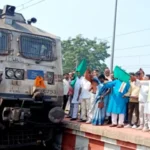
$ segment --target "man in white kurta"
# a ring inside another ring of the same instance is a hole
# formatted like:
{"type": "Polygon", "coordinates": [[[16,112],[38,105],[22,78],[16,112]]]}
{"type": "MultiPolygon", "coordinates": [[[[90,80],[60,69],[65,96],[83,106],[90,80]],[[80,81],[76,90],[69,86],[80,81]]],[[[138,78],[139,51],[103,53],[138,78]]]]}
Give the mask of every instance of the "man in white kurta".
{"type": "Polygon", "coordinates": [[[76,120],[78,117],[79,104],[79,100],[81,92],[81,86],[82,78],[81,78],[78,76],[76,80],[76,82],[74,88],[74,93],[72,101],[73,107],[73,111],[72,115],[71,120],[76,120]]]}
{"type": "Polygon", "coordinates": [[[89,91],[91,87],[91,82],[90,82],[84,77],[81,82],[81,93],[80,97],[81,103],[81,120],[84,122],[89,119],[88,112],[89,114],[90,108],[90,98],[91,94],[90,96],[90,91],[89,91]]]}
{"type": "Polygon", "coordinates": [[[150,116],[148,111],[149,109],[148,110],[149,105],[148,98],[149,88],[149,84],[150,82],[147,77],[144,77],[144,80],[140,81],[141,86],[139,96],[139,108],[140,116],[139,114],[140,122],[140,126],[136,129],[143,130],[145,132],[149,131],[150,127],[150,116]]]}

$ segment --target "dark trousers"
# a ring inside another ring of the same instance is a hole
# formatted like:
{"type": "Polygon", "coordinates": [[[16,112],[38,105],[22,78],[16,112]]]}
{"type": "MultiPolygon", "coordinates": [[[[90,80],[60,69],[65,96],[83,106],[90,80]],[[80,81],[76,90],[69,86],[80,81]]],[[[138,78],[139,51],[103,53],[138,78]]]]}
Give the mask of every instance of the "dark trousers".
{"type": "Polygon", "coordinates": [[[68,117],[71,117],[73,113],[73,107],[72,100],[73,96],[71,94],[68,99],[69,99],[70,103],[70,107],[68,117]]]}
{"type": "Polygon", "coordinates": [[[63,110],[65,110],[68,100],[68,95],[64,95],[63,98],[63,110]]]}
{"type": "Polygon", "coordinates": [[[126,104],[126,110],[125,117],[125,121],[123,122],[128,123],[128,114],[129,102],[126,104]]]}
{"type": "Polygon", "coordinates": [[[128,111],[128,123],[131,124],[132,124],[133,111],[134,112],[135,110],[135,118],[136,116],[134,124],[137,125],[139,121],[139,103],[129,102],[128,111]]]}

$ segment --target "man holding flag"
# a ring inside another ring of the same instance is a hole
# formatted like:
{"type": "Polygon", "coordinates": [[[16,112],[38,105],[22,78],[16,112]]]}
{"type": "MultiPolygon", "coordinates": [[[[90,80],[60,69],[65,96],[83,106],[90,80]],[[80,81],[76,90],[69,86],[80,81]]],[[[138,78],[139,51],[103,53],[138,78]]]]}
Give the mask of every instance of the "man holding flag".
{"type": "Polygon", "coordinates": [[[79,102],[82,88],[81,90],[81,87],[82,79],[87,67],[87,64],[85,59],[84,59],[77,68],[76,71],[76,77],[74,81],[73,80],[71,84],[74,88],[74,93],[72,101],[73,107],[73,113],[71,117],[72,117],[71,120],[76,120],[78,118],[79,102]]]}

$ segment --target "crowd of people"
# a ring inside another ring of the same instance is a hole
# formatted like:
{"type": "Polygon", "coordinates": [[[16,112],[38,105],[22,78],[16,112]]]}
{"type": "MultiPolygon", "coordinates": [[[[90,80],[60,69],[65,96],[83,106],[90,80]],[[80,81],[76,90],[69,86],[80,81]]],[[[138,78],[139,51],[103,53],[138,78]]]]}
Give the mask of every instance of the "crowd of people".
{"type": "Polygon", "coordinates": [[[142,130],[145,132],[150,130],[150,109],[149,84],[150,76],[144,73],[143,69],[139,69],[136,73],[130,73],[130,81],[126,83],[123,82],[117,78],[116,79],[107,67],[102,75],[98,70],[90,71],[88,68],[83,76],[81,76],[79,71],[76,71],[75,73],[64,74],[63,84],[64,86],[64,101],[63,106],[64,112],[68,101],[70,103],[70,107],[69,112],[66,117],[73,121],[73,120],[77,120],[81,122],[84,122],[88,124],[99,125],[110,124],[110,127],[125,128],[133,128],[138,130],[142,130]],[[71,86],[71,83],[74,78],[74,74],[76,75],[76,81],[74,87],[71,86]]]}

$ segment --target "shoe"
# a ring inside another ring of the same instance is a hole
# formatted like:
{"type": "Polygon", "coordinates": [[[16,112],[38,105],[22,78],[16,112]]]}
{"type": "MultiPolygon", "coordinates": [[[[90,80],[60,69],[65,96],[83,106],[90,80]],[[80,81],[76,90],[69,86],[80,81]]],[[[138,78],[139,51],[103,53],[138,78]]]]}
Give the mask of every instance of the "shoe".
{"type": "Polygon", "coordinates": [[[105,119],[106,122],[109,118],[109,116],[106,116],[105,119]]]}
{"type": "Polygon", "coordinates": [[[148,132],[149,130],[149,128],[145,126],[142,130],[144,132],[148,132]]]}
{"type": "Polygon", "coordinates": [[[137,125],[133,125],[132,128],[133,129],[137,129],[137,125]]]}
{"type": "Polygon", "coordinates": [[[125,126],[123,125],[118,125],[117,128],[123,128],[125,126]]]}
{"type": "Polygon", "coordinates": [[[127,124],[128,124],[128,120],[125,120],[124,123],[127,124]]]}
{"type": "Polygon", "coordinates": [[[110,115],[108,119],[108,124],[112,124],[111,117],[110,115]]]}
{"type": "Polygon", "coordinates": [[[71,118],[70,121],[74,121],[78,119],[76,118],[71,118]]]}
{"type": "Polygon", "coordinates": [[[67,116],[64,118],[71,118],[71,116],[67,116]]]}
{"type": "Polygon", "coordinates": [[[104,123],[104,125],[108,125],[112,123],[111,120],[106,120],[104,123]]]}
{"type": "Polygon", "coordinates": [[[79,122],[86,122],[86,120],[79,120],[79,122]]]}
{"type": "Polygon", "coordinates": [[[118,125],[113,124],[111,125],[109,126],[111,127],[116,127],[118,125]]]}
{"type": "Polygon", "coordinates": [[[89,120],[85,122],[87,123],[85,124],[91,124],[91,120],[89,120]]]}
{"type": "Polygon", "coordinates": [[[133,127],[129,124],[125,126],[123,127],[125,128],[131,128],[133,127]]]}
{"type": "Polygon", "coordinates": [[[143,125],[141,125],[137,128],[136,129],[138,130],[142,130],[143,129],[143,125]]]}

